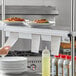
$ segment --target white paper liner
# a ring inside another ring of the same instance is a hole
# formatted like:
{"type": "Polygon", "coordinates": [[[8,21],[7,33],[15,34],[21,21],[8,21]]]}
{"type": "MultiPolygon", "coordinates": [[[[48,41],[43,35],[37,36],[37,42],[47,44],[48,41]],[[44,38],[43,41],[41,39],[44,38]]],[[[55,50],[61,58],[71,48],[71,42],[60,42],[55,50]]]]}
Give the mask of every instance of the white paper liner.
{"type": "Polygon", "coordinates": [[[61,37],[59,36],[51,36],[51,54],[54,55],[58,55],[59,53],[60,47],[61,37]]]}

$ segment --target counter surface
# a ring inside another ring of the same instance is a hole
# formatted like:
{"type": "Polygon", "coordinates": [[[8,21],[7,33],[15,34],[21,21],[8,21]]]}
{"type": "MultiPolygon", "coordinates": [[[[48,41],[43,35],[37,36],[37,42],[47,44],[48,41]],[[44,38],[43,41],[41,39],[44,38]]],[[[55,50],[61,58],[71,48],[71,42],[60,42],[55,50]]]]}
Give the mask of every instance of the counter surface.
{"type": "Polygon", "coordinates": [[[41,76],[41,74],[29,73],[31,72],[28,73],[24,72],[26,73],[16,74],[12,74],[0,73],[0,76],[41,76]]]}

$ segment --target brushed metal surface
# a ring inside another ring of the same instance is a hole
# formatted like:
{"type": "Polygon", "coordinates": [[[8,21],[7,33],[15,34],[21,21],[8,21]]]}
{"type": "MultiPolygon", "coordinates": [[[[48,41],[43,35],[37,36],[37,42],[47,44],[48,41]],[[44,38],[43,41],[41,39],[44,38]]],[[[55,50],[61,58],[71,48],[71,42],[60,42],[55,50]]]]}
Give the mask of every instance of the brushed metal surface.
{"type": "MultiPolygon", "coordinates": [[[[4,11],[6,11],[6,15],[12,15],[10,14],[17,15],[15,14],[19,15],[23,15],[28,14],[26,15],[32,14],[30,15],[34,14],[32,15],[36,14],[36,15],[40,14],[44,14],[51,15],[52,14],[53,15],[57,15],[58,14],[58,10],[57,12],[56,7],[48,6],[6,6],[6,10],[4,11]]],[[[1,11],[0,9],[0,13],[1,15],[1,11]]],[[[0,8],[1,10],[1,5],[0,8]]]]}
{"type": "Polygon", "coordinates": [[[0,73],[0,76],[40,76],[42,75],[30,72],[23,72],[25,73],[17,74],[12,74],[0,73]]]}

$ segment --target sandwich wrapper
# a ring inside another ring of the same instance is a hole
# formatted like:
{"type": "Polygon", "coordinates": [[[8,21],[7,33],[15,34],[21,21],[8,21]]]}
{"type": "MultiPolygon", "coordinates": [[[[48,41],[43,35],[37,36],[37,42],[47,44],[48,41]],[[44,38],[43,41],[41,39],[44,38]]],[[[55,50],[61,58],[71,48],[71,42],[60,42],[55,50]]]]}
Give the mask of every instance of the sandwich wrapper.
{"type": "Polygon", "coordinates": [[[39,53],[40,40],[40,35],[34,34],[32,34],[32,38],[31,47],[31,52],[39,53]]]}
{"type": "MultiPolygon", "coordinates": [[[[15,44],[19,37],[19,33],[15,33],[11,32],[9,37],[5,44],[4,45],[4,46],[0,48],[1,49],[4,47],[9,46],[11,47],[15,44]]],[[[3,56],[3,55],[2,54],[2,56],[3,56]]]]}
{"type": "Polygon", "coordinates": [[[60,46],[61,38],[60,36],[51,36],[51,54],[54,55],[59,55],[60,46]]]}

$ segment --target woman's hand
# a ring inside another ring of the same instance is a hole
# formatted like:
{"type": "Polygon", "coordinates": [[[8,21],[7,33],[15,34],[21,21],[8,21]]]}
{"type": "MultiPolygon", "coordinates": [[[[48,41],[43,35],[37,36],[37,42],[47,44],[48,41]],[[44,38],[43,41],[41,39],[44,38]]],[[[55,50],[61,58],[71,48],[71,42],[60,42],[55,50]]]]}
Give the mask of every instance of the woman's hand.
{"type": "Polygon", "coordinates": [[[10,46],[6,46],[0,49],[0,55],[7,55],[10,49],[10,46]]]}

